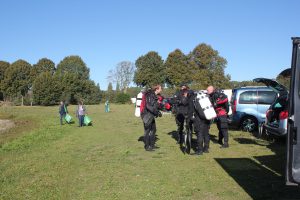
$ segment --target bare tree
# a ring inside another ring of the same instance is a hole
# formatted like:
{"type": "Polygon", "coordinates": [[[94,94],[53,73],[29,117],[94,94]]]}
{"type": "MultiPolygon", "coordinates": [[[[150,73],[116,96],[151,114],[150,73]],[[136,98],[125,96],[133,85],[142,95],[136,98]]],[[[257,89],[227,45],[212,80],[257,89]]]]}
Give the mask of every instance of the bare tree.
{"type": "Polygon", "coordinates": [[[133,81],[134,72],[135,70],[135,64],[129,61],[122,61],[115,66],[117,67],[113,70],[110,70],[107,79],[112,82],[118,84],[119,84],[120,90],[124,92],[125,94],[127,91],[127,89],[132,81],[133,81]]]}

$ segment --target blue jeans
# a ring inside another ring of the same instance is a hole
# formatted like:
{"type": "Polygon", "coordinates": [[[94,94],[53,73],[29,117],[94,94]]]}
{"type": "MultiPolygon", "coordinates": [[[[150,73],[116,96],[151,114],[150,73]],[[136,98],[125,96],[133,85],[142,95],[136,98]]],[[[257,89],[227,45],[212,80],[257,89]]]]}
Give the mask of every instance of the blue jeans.
{"type": "Polygon", "coordinates": [[[82,127],[84,123],[84,115],[80,115],[78,116],[79,122],[79,126],[82,127]]]}
{"type": "Polygon", "coordinates": [[[63,120],[65,116],[65,114],[60,114],[60,124],[63,125],[63,120]]]}

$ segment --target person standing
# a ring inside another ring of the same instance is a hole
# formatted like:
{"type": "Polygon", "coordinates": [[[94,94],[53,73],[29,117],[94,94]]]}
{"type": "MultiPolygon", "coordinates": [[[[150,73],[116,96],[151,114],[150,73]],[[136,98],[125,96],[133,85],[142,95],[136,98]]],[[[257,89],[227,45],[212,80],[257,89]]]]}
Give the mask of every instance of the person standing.
{"type": "Polygon", "coordinates": [[[84,106],[82,101],[79,101],[78,104],[77,108],[76,115],[79,121],[79,127],[82,127],[84,123],[84,117],[86,113],[86,109],[85,106],[84,106]]]}
{"type": "MultiPolygon", "coordinates": [[[[177,143],[181,145],[183,144],[183,133],[184,125],[185,121],[189,121],[186,119],[188,118],[189,110],[190,103],[189,98],[191,94],[191,92],[188,87],[187,84],[181,84],[181,88],[179,92],[174,96],[176,105],[175,114],[176,112],[176,118],[175,118],[178,129],[177,128],[178,135],[178,139],[177,143]]],[[[189,126],[191,125],[186,125],[189,126]]]]}
{"type": "Polygon", "coordinates": [[[228,139],[229,141],[228,130],[227,111],[228,103],[228,99],[226,95],[224,93],[216,91],[213,86],[209,86],[207,89],[207,94],[209,94],[210,98],[211,101],[213,105],[217,115],[217,127],[219,131],[219,135],[218,142],[221,146],[221,148],[228,148],[229,146],[228,139]],[[223,141],[224,138],[224,143],[223,141]]]}
{"type": "Polygon", "coordinates": [[[157,95],[159,95],[160,94],[162,90],[161,85],[155,85],[143,95],[145,95],[145,107],[141,113],[141,117],[143,121],[144,129],[144,141],[145,145],[144,147],[146,151],[154,151],[155,145],[155,140],[156,128],[155,117],[161,116],[161,114],[159,111],[158,99],[157,95]]]}
{"type": "Polygon", "coordinates": [[[209,153],[209,141],[210,143],[209,134],[210,120],[207,120],[204,113],[203,109],[201,107],[196,94],[195,94],[193,98],[194,109],[193,118],[192,117],[193,121],[194,129],[196,133],[197,137],[197,146],[196,155],[202,155],[204,151],[204,153],[209,153]]]}
{"type": "Polygon", "coordinates": [[[105,105],[105,112],[109,112],[110,110],[109,104],[109,100],[106,100],[105,105]]]}
{"type": "Polygon", "coordinates": [[[62,101],[61,100],[59,108],[60,120],[60,124],[63,125],[63,120],[67,113],[68,113],[67,110],[67,109],[64,102],[62,101]]]}

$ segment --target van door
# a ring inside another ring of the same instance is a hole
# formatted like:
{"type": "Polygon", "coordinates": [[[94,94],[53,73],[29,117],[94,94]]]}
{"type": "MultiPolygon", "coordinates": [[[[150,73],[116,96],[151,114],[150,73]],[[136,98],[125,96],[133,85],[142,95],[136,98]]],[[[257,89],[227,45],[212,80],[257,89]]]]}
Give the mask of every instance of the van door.
{"type": "Polygon", "coordinates": [[[289,99],[290,99],[288,111],[289,113],[288,125],[287,146],[287,155],[286,178],[286,184],[289,185],[300,184],[300,136],[299,132],[300,128],[300,37],[296,38],[292,38],[293,42],[292,60],[291,67],[292,74],[291,75],[291,79],[289,99]]]}

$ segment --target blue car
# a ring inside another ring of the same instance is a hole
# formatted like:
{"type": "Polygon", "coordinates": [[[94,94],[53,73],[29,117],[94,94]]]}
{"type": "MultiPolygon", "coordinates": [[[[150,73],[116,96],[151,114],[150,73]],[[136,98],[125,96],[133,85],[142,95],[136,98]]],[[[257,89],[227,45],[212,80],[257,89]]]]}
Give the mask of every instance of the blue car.
{"type": "Polygon", "coordinates": [[[248,132],[253,132],[257,130],[260,124],[264,123],[266,116],[266,111],[275,100],[278,97],[278,93],[274,91],[268,87],[262,86],[248,86],[244,87],[236,88],[232,90],[232,96],[230,104],[231,104],[232,113],[229,117],[229,126],[232,128],[236,128],[241,129],[248,132]]]}

